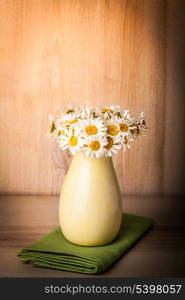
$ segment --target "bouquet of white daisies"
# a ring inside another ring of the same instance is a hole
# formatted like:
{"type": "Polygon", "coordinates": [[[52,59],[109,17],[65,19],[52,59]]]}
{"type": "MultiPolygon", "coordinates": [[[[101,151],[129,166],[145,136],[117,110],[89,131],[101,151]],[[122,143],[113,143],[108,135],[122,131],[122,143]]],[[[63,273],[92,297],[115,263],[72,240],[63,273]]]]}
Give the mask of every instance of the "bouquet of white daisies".
{"type": "Polygon", "coordinates": [[[147,129],[143,112],[142,112],[137,120],[130,116],[129,110],[123,110],[118,106],[110,106],[102,108],[96,108],[88,106],[77,107],[69,105],[63,114],[55,118],[51,115],[49,115],[49,136],[55,139],[63,150],[69,149],[73,156],[74,155],[82,151],[88,158],[99,158],[103,156],[110,157],[122,148],[125,150],[130,148],[130,143],[136,139],[139,135],[144,134],[147,129]]]}

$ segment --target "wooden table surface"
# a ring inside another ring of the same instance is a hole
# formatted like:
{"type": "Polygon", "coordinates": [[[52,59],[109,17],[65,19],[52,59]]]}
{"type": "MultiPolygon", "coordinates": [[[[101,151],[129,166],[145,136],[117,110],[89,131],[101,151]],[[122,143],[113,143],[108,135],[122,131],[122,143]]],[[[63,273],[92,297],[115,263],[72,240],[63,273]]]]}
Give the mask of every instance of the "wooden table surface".
{"type": "MultiPolygon", "coordinates": [[[[147,216],[155,219],[155,226],[116,263],[104,273],[96,276],[99,277],[185,277],[185,269],[184,265],[185,259],[185,245],[184,198],[180,197],[134,196],[123,196],[123,207],[126,212],[147,216]]],[[[52,230],[57,224],[57,217],[58,197],[48,196],[0,196],[0,276],[1,277],[95,277],[95,275],[85,275],[77,273],[34,267],[28,264],[23,264],[16,256],[22,247],[27,245],[35,241],[45,234],[52,230]]]]}

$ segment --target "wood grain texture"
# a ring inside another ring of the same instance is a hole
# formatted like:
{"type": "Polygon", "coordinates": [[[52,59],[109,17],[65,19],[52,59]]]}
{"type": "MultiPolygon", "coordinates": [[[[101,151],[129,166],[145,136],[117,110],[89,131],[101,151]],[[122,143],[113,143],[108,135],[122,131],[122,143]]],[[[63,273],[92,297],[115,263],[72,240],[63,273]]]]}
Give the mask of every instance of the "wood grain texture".
{"type": "Polygon", "coordinates": [[[81,274],[34,267],[28,264],[24,264],[16,257],[21,248],[34,242],[45,234],[53,230],[58,223],[57,219],[58,201],[58,197],[50,196],[1,196],[0,201],[0,277],[93,277],[157,277],[185,277],[185,271],[184,267],[185,251],[184,199],[182,197],[134,196],[127,196],[123,197],[123,205],[124,211],[153,218],[156,221],[154,227],[146,234],[116,263],[104,273],[96,275],[81,274]]]}
{"type": "Polygon", "coordinates": [[[183,133],[185,86],[184,82],[185,18],[185,2],[180,0],[74,0],[0,0],[0,92],[0,192],[12,194],[58,194],[63,177],[71,159],[49,142],[46,136],[48,114],[62,108],[69,103],[101,105],[117,104],[132,110],[136,116],[140,111],[145,111],[150,129],[147,137],[139,139],[128,153],[119,153],[114,159],[121,187],[124,194],[148,194],[181,193],[185,191],[183,179],[185,150],[183,133]]]}

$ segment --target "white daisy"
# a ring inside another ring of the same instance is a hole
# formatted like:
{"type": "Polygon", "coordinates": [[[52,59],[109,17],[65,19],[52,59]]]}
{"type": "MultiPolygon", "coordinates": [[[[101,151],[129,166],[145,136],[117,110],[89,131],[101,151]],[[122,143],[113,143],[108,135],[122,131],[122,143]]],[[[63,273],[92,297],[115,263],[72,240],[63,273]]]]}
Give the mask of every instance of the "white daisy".
{"type": "Polygon", "coordinates": [[[142,112],[139,117],[138,125],[140,130],[141,130],[142,133],[146,133],[144,132],[148,129],[146,125],[145,116],[144,112],[142,112]]]}
{"type": "Polygon", "coordinates": [[[56,128],[55,123],[55,121],[52,115],[50,114],[48,117],[48,122],[49,120],[48,125],[48,135],[51,136],[56,128]]]}
{"type": "Polygon", "coordinates": [[[53,138],[54,140],[57,139],[60,133],[61,132],[57,129],[56,122],[53,117],[54,116],[50,115],[48,117],[49,121],[48,136],[49,138],[53,138]]]}
{"type": "Polygon", "coordinates": [[[77,113],[71,113],[69,114],[65,114],[62,118],[63,125],[64,123],[66,127],[75,127],[77,125],[79,117],[78,117],[77,113]]]}
{"type": "Polygon", "coordinates": [[[130,118],[129,110],[125,110],[121,111],[121,114],[123,118],[130,118]]]}
{"type": "Polygon", "coordinates": [[[122,118],[116,118],[115,123],[115,124],[119,126],[119,129],[122,135],[126,135],[130,134],[127,132],[129,132],[129,128],[132,124],[131,120],[122,118]]]}
{"type": "Polygon", "coordinates": [[[79,125],[81,129],[82,133],[83,136],[85,137],[98,135],[99,136],[105,135],[106,131],[106,128],[104,123],[101,119],[97,118],[95,119],[93,119],[83,120],[79,122],[79,125]]]}
{"type": "Polygon", "coordinates": [[[112,118],[113,116],[114,118],[114,115],[112,111],[109,107],[104,107],[106,108],[102,108],[100,113],[100,117],[105,120],[108,120],[112,118]]]}
{"type": "Polygon", "coordinates": [[[148,128],[146,125],[144,112],[143,114],[143,111],[140,115],[138,120],[129,127],[129,141],[137,140],[136,139],[137,137],[142,134],[142,135],[146,135],[145,134],[148,128]]]}
{"type": "Polygon", "coordinates": [[[66,135],[68,131],[68,127],[67,127],[65,122],[63,121],[62,117],[59,117],[55,122],[55,132],[54,132],[56,136],[57,137],[61,135],[66,135]]]}
{"type": "Polygon", "coordinates": [[[109,156],[110,158],[113,154],[117,153],[117,151],[121,149],[121,135],[118,136],[120,137],[113,137],[107,136],[106,141],[107,139],[107,144],[104,146],[106,150],[105,156],[109,156]]]}
{"type": "Polygon", "coordinates": [[[65,122],[64,124],[63,117],[62,116],[58,118],[55,123],[56,129],[60,131],[61,130],[63,129],[65,122]]]}
{"type": "Polygon", "coordinates": [[[59,140],[59,144],[62,149],[65,150],[69,148],[70,152],[74,155],[82,150],[83,144],[83,140],[80,134],[80,130],[76,127],[74,130],[74,128],[70,128],[66,130],[65,134],[61,135],[60,136],[58,142],[59,140]]]}
{"type": "Polygon", "coordinates": [[[103,108],[101,108],[100,116],[106,120],[108,120],[116,116],[116,115],[120,115],[120,106],[110,105],[112,106],[107,106],[103,108]]]}
{"type": "Polygon", "coordinates": [[[120,106],[116,105],[110,105],[108,108],[114,113],[120,112],[121,108],[120,110],[120,106]]]}
{"type": "Polygon", "coordinates": [[[90,158],[99,158],[103,156],[104,156],[106,151],[104,146],[107,144],[106,138],[105,137],[97,136],[90,136],[86,138],[84,142],[85,145],[84,146],[85,155],[90,158]]]}
{"type": "Polygon", "coordinates": [[[93,106],[89,106],[85,105],[87,106],[81,106],[80,109],[80,115],[81,119],[85,120],[91,118],[96,117],[96,115],[97,115],[93,106]]]}
{"type": "Polygon", "coordinates": [[[61,118],[61,122],[65,124],[65,126],[72,127],[76,126],[76,122],[77,124],[79,117],[80,119],[80,113],[79,109],[71,105],[68,105],[66,110],[62,117],[61,118]]]}
{"type": "Polygon", "coordinates": [[[116,117],[112,118],[109,120],[107,120],[105,124],[106,124],[107,134],[108,136],[112,137],[119,136],[120,132],[120,128],[116,118],[114,118],[116,117]]]}
{"type": "Polygon", "coordinates": [[[75,113],[79,112],[79,111],[78,107],[71,104],[68,104],[66,107],[65,112],[64,110],[64,114],[68,114],[75,113]]]}
{"type": "Polygon", "coordinates": [[[129,143],[131,140],[130,141],[128,136],[124,136],[121,142],[122,147],[124,151],[131,149],[129,148],[131,147],[129,143]]]}

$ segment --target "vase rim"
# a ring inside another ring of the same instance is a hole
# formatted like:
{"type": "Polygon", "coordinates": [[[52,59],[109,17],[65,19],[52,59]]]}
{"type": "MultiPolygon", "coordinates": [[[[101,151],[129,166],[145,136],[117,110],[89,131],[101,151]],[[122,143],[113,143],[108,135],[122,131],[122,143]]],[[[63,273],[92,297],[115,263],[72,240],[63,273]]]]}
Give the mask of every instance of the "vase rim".
{"type": "Polygon", "coordinates": [[[96,160],[96,161],[101,160],[102,161],[103,160],[107,160],[108,161],[112,160],[112,155],[111,157],[109,156],[103,156],[99,158],[94,157],[92,158],[87,157],[85,154],[85,152],[84,154],[81,150],[81,152],[79,152],[72,157],[74,158],[78,158],[79,157],[84,158],[91,161],[96,160]]]}

